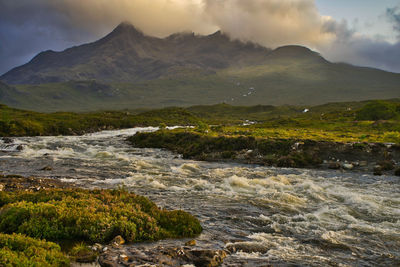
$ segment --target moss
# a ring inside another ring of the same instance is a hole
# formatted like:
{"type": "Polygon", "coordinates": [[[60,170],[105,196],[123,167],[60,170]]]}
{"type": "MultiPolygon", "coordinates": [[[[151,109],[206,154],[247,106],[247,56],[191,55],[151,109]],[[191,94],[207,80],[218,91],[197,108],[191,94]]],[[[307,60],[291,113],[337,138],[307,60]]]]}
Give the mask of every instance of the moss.
{"type": "Polygon", "coordinates": [[[12,266],[19,267],[32,266],[55,267],[70,266],[69,258],[61,252],[60,247],[54,243],[31,238],[20,234],[13,234],[9,235],[0,233],[0,266],[12,266]]]}
{"type": "Polygon", "coordinates": [[[90,191],[79,189],[54,189],[35,192],[0,192],[0,231],[7,233],[21,233],[33,237],[56,241],[69,239],[93,242],[108,242],[117,235],[121,235],[127,242],[135,242],[149,240],[156,240],[164,238],[192,237],[200,233],[202,229],[198,220],[191,215],[183,211],[168,211],[160,209],[148,199],[122,190],[94,190],[90,191]]]}

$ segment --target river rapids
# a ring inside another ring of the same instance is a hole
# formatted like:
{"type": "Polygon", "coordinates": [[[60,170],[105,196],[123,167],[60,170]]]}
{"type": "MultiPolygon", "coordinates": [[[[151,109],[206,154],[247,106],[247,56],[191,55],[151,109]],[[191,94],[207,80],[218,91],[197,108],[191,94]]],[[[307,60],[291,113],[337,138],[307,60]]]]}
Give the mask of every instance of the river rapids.
{"type": "MultiPolygon", "coordinates": [[[[198,247],[210,249],[225,249],[231,252],[224,262],[224,266],[266,266],[270,264],[276,266],[400,266],[400,178],[390,176],[375,176],[363,174],[301,169],[287,169],[223,163],[213,163],[184,160],[178,155],[158,149],[136,149],[126,142],[127,137],[139,131],[153,131],[157,128],[135,128],[125,130],[107,131],[81,136],[37,137],[14,138],[14,144],[0,144],[0,173],[57,178],[85,188],[115,188],[123,186],[131,191],[148,197],[160,206],[169,209],[182,209],[191,213],[199,218],[204,229],[203,233],[196,239],[198,247]],[[23,151],[14,150],[19,145],[23,145],[23,151]],[[41,170],[50,165],[51,171],[41,170]]],[[[178,241],[170,240],[165,242],[173,243],[178,241]]]]}

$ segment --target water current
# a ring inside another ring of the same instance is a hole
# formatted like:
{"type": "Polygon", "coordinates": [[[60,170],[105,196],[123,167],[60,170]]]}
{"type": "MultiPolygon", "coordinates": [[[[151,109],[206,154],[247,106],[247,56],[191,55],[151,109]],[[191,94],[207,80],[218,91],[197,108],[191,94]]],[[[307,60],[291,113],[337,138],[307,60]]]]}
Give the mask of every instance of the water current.
{"type": "Polygon", "coordinates": [[[199,218],[204,229],[203,233],[196,239],[198,247],[214,249],[226,249],[232,252],[225,261],[224,266],[265,266],[269,264],[276,266],[294,265],[299,266],[400,266],[400,178],[390,176],[375,176],[364,174],[301,169],[287,169],[235,164],[199,162],[182,159],[179,155],[163,150],[134,148],[124,140],[139,131],[154,131],[156,128],[137,128],[117,131],[106,131],[82,136],[32,137],[15,138],[14,144],[0,144],[0,173],[55,178],[87,188],[115,188],[123,186],[131,191],[148,197],[162,207],[170,209],[182,209],[191,213],[199,218]],[[25,148],[21,151],[14,150],[20,143],[25,148]],[[48,171],[40,170],[49,165],[52,170],[48,171]]]}

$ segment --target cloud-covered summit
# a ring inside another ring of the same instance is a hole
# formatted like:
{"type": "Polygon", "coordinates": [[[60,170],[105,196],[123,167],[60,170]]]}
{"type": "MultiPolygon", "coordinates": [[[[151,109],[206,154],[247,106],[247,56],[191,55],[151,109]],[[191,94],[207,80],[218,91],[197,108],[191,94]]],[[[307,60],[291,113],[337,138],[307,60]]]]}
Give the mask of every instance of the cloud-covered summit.
{"type": "MultiPolygon", "coordinates": [[[[330,17],[320,15],[314,0],[145,0],[87,0],[83,1],[73,0],[12,0],[0,0],[0,55],[2,59],[0,66],[0,74],[17,65],[24,63],[39,52],[48,49],[61,50],[71,46],[95,40],[109,32],[122,21],[129,21],[148,35],[163,37],[176,32],[191,31],[202,34],[208,34],[220,29],[232,38],[253,41],[270,48],[291,44],[305,45],[320,52],[330,60],[377,67],[388,70],[400,72],[399,44],[393,44],[381,39],[359,35],[344,22],[339,22],[330,17]]],[[[399,7],[389,7],[385,13],[397,31],[399,28],[399,7]]]]}

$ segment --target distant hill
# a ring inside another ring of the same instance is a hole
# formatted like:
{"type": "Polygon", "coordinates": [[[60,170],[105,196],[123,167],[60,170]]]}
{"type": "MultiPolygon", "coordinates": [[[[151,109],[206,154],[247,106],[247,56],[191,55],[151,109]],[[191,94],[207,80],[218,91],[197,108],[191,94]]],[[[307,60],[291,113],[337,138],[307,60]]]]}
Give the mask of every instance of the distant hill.
{"type": "Polygon", "coordinates": [[[207,36],[184,33],[174,34],[164,39],[147,36],[128,23],[122,23],[109,34],[96,42],[70,48],[60,52],[48,51],[40,53],[29,62],[6,73],[0,79],[14,87],[0,85],[0,102],[16,107],[42,111],[56,111],[60,110],[83,111],[102,109],[113,109],[203,105],[221,103],[236,105],[280,105],[284,104],[299,105],[314,105],[332,102],[396,98],[400,97],[400,74],[387,72],[380,70],[330,62],[317,53],[300,46],[285,46],[272,50],[255,44],[232,40],[220,31],[207,36]]]}

